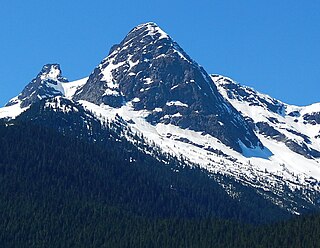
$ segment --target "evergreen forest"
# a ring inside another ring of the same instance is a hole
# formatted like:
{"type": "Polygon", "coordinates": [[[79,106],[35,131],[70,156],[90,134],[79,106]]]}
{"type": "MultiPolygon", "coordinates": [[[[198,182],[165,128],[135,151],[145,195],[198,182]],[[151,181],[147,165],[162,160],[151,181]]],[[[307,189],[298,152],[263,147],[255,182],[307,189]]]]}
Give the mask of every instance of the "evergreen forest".
{"type": "MultiPolygon", "coordinates": [[[[300,216],[293,216],[254,194],[253,189],[242,187],[245,196],[242,202],[230,197],[216,180],[196,166],[191,167],[182,161],[165,154],[160,154],[154,158],[124,139],[116,141],[92,142],[77,138],[65,132],[59,132],[52,128],[20,120],[9,123],[0,122],[0,247],[320,247],[320,214],[316,213],[300,216]]],[[[231,180],[218,174],[219,180],[231,180]]],[[[112,130],[105,130],[113,135],[112,130]]]]}

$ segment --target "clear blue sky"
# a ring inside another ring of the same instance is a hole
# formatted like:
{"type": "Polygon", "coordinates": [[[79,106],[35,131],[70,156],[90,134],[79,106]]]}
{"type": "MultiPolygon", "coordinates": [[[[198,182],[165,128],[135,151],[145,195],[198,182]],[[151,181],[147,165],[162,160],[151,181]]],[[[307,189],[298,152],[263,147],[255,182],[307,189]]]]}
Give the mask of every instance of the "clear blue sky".
{"type": "Polygon", "coordinates": [[[110,47],[115,43],[120,42],[133,27],[143,22],[154,21],[175,39],[186,52],[210,73],[216,73],[225,75],[288,103],[299,105],[304,105],[320,101],[320,1],[316,0],[305,1],[297,0],[270,0],[266,1],[252,0],[202,0],[194,1],[188,0],[136,1],[74,0],[11,0],[2,2],[0,10],[0,28],[1,32],[0,47],[0,106],[4,105],[10,98],[18,94],[23,88],[40,70],[43,64],[56,62],[61,64],[64,75],[70,80],[78,79],[89,75],[94,68],[108,53],[110,47]]]}

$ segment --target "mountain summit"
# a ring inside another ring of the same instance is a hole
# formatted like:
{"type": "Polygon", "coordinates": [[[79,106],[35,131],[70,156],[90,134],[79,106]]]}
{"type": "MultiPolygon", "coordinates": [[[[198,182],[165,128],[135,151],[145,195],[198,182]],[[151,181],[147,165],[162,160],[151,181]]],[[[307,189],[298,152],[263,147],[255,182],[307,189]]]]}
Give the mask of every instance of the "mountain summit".
{"type": "Polygon", "coordinates": [[[96,68],[85,85],[75,93],[74,100],[85,100],[99,105],[104,104],[112,107],[119,108],[129,102],[131,102],[135,111],[144,110],[150,111],[147,117],[148,122],[155,124],[160,123],[176,125],[180,127],[202,132],[212,135],[237,151],[241,151],[242,144],[250,148],[263,147],[261,143],[239,113],[221,96],[212,80],[205,70],[189,57],[175,41],[154,23],[145,23],[133,28],[120,44],[113,46],[109,54],[96,68]]]}

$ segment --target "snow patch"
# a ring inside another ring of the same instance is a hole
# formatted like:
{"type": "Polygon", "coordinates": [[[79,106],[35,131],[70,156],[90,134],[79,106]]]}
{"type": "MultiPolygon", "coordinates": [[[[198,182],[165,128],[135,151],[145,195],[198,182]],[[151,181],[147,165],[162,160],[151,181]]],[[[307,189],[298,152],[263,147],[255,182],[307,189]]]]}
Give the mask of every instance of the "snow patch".
{"type": "Polygon", "coordinates": [[[136,97],[137,98],[135,98],[131,101],[135,103],[140,102],[140,99],[136,97]]]}
{"type": "Polygon", "coordinates": [[[162,112],[163,111],[162,108],[156,108],[152,111],[155,112],[162,112]]]}
{"type": "Polygon", "coordinates": [[[153,83],[152,79],[150,78],[146,78],[142,80],[146,83],[144,83],[145,85],[149,85],[153,83]]]}
{"type": "Polygon", "coordinates": [[[109,88],[107,88],[102,96],[120,96],[119,92],[111,89],[109,88]]]}
{"type": "Polygon", "coordinates": [[[169,101],[171,102],[167,102],[166,105],[169,106],[176,106],[185,107],[189,107],[188,104],[183,103],[180,101],[169,101]]]}
{"type": "Polygon", "coordinates": [[[0,108],[0,119],[6,118],[10,119],[14,119],[22,113],[22,112],[26,111],[29,107],[23,108],[20,107],[20,103],[22,103],[20,101],[15,104],[10,106],[0,108]]]}

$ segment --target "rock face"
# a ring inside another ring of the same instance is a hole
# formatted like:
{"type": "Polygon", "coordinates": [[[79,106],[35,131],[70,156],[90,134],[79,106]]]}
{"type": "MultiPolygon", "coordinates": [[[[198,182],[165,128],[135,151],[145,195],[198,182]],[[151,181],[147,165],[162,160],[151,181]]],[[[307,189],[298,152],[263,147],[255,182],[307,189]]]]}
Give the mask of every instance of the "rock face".
{"type": "Polygon", "coordinates": [[[304,115],[303,118],[306,122],[313,125],[320,124],[320,112],[316,112],[312,113],[309,113],[304,115]]]}
{"type": "Polygon", "coordinates": [[[64,96],[64,90],[60,83],[65,83],[69,81],[66,78],[62,77],[62,73],[59,64],[45,64],[39,74],[25,87],[18,97],[10,101],[6,106],[10,106],[19,103],[22,108],[27,106],[42,99],[49,98],[57,96],[64,96]]]}
{"type": "Polygon", "coordinates": [[[146,119],[153,124],[161,123],[170,124],[210,134],[237,151],[241,151],[240,142],[248,147],[263,147],[261,143],[239,112],[222,97],[207,72],[188,56],[177,43],[173,40],[154,23],[145,23],[134,28],[119,45],[113,46],[108,57],[102,61],[90,76],[88,82],[74,95],[74,100],[85,100],[99,105],[103,103],[112,107],[118,108],[127,102],[131,101],[135,110],[148,110],[150,114],[146,119]]]}

